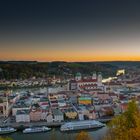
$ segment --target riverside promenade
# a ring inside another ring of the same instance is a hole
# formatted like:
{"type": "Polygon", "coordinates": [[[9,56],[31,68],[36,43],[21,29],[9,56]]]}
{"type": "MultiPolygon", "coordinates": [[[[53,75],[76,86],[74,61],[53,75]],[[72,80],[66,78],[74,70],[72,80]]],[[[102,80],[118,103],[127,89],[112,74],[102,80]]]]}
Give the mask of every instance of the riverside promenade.
{"type": "MultiPolygon", "coordinates": [[[[67,122],[71,122],[70,121],[58,122],[49,122],[51,123],[44,121],[41,121],[37,122],[25,122],[27,123],[23,122],[18,123],[16,122],[12,122],[2,123],[1,121],[0,126],[0,127],[4,127],[8,126],[18,129],[23,129],[29,127],[38,126],[42,126],[55,127],[59,127],[65,123],[67,122]]],[[[95,120],[99,121],[103,123],[106,123],[110,121],[110,119],[111,121],[113,117],[107,117],[105,118],[100,118],[95,120]]]]}
{"type": "Polygon", "coordinates": [[[32,122],[26,123],[28,122],[24,123],[25,122],[19,123],[14,122],[10,123],[0,124],[1,127],[4,127],[9,126],[17,129],[21,129],[29,127],[38,126],[43,126],[54,127],[58,127],[64,124],[64,122],[54,122],[50,123],[43,121],[45,122],[39,121],[41,122],[32,122]]]}

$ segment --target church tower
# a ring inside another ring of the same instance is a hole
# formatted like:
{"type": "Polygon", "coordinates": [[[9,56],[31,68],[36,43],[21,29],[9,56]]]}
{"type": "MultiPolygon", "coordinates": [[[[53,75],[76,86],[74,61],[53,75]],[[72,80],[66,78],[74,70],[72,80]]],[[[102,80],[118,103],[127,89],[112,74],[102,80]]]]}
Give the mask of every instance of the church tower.
{"type": "Polygon", "coordinates": [[[99,86],[103,85],[102,84],[102,73],[100,72],[98,72],[98,80],[97,78],[99,86]]]}
{"type": "Polygon", "coordinates": [[[80,81],[82,78],[82,77],[81,73],[77,73],[75,79],[76,81],[80,81]]]}
{"type": "Polygon", "coordinates": [[[96,72],[93,72],[92,79],[95,80],[97,79],[97,75],[96,72]]]}

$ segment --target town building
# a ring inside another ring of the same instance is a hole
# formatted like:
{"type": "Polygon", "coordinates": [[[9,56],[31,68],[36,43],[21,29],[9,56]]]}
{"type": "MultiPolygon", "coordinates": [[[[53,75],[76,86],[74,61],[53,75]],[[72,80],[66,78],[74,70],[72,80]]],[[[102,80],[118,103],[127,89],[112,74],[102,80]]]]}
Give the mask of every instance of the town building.
{"type": "Polygon", "coordinates": [[[74,109],[65,109],[64,112],[65,118],[69,120],[73,120],[76,119],[78,114],[77,113],[74,109]]]}
{"type": "Polygon", "coordinates": [[[91,105],[92,103],[92,98],[88,96],[80,96],[82,97],[78,97],[78,101],[79,105],[91,105]]]}
{"type": "Polygon", "coordinates": [[[52,123],[54,119],[53,120],[53,116],[52,113],[48,113],[46,117],[46,119],[48,123],[52,123]]]}
{"type": "Polygon", "coordinates": [[[106,90],[104,88],[104,86],[102,82],[102,73],[100,72],[99,71],[97,75],[96,72],[93,72],[93,75],[89,77],[84,77],[80,74],[82,73],[77,73],[74,80],[70,80],[69,83],[69,90],[73,90],[86,91],[96,91],[100,90],[102,91],[106,90]]]}
{"type": "Polygon", "coordinates": [[[55,122],[59,122],[64,121],[64,116],[62,112],[61,113],[60,109],[52,109],[52,112],[54,119],[55,122]]]}
{"type": "Polygon", "coordinates": [[[17,123],[22,122],[30,122],[30,115],[29,114],[30,110],[17,110],[16,115],[15,114],[16,121],[17,123]]]}
{"type": "Polygon", "coordinates": [[[8,116],[10,112],[10,106],[7,98],[0,98],[0,117],[8,117],[8,116]]]}
{"type": "Polygon", "coordinates": [[[30,108],[30,105],[28,105],[22,102],[17,102],[19,103],[14,104],[12,108],[12,115],[15,116],[18,110],[19,111],[26,110],[30,110],[31,106],[30,108]]]}
{"type": "Polygon", "coordinates": [[[42,112],[41,109],[37,108],[32,108],[30,112],[30,120],[33,121],[40,121],[41,120],[41,116],[42,112]]]}

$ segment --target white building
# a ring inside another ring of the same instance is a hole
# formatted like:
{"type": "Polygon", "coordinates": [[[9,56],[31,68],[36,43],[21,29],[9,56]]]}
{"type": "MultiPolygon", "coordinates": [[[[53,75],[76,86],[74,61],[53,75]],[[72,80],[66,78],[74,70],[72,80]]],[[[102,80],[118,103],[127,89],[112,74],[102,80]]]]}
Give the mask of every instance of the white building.
{"type": "Polygon", "coordinates": [[[30,106],[22,105],[23,104],[19,105],[14,105],[12,108],[12,115],[15,116],[17,112],[17,111],[28,110],[30,109],[30,106]]]}
{"type": "Polygon", "coordinates": [[[5,98],[1,98],[0,101],[0,117],[8,117],[10,113],[12,106],[12,104],[10,105],[7,98],[3,97],[5,98]]]}
{"type": "Polygon", "coordinates": [[[53,108],[52,113],[54,117],[54,121],[56,121],[60,122],[64,120],[64,116],[62,112],[58,109],[54,109],[53,108]]]}
{"type": "Polygon", "coordinates": [[[74,90],[76,89],[81,91],[84,90],[90,90],[88,91],[94,90],[92,91],[96,90],[100,90],[104,91],[104,86],[102,82],[102,74],[99,72],[97,75],[96,72],[95,73],[94,71],[92,76],[88,78],[82,77],[83,76],[79,73],[76,74],[75,81],[73,80],[72,79],[69,83],[69,90],[74,90]],[[76,87],[78,88],[75,88],[76,87]]]}
{"type": "Polygon", "coordinates": [[[29,110],[18,110],[16,113],[16,122],[30,122],[30,119],[29,110]]]}
{"type": "Polygon", "coordinates": [[[53,115],[50,113],[48,113],[46,117],[47,122],[49,123],[53,122],[53,115]]]}
{"type": "Polygon", "coordinates": [[[80,121],[84,120],[84,114],[79,112],[78,115],[78,117],[80,121]]]}

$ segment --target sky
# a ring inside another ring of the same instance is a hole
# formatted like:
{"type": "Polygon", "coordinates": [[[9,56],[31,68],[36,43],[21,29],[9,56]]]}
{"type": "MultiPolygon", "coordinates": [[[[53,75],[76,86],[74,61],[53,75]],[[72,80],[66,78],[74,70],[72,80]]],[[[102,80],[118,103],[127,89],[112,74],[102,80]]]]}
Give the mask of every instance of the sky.
{"type": "Polygon", "coordinates": [[[140,2],[135,0],[26,0],[22,1],[18,0],[1,0],[0,3],[0,60],[20,60],[53,61],[117,61],[117,60],[121,61],[125,60],[130,61],[140,61],[140,2]]]}

